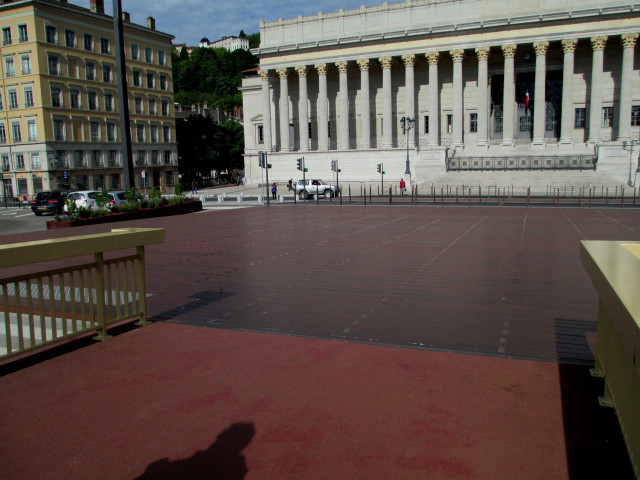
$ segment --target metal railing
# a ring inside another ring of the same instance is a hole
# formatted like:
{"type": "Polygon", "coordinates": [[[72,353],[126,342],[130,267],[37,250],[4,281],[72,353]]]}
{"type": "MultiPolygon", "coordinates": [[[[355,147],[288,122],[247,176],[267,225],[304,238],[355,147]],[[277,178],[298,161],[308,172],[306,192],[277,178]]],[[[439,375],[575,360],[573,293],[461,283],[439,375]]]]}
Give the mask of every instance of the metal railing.
{"type": "Polygon", "coordinates": [[[164,242],[164,229],[154,228],[133,228],[129,229],[115,229],[108,233],[4,245],[0,246],[0,268],[4,269],[25,265],[35,265],[36,271],[19,274],[0,279],[0,360],[91,332],[97,332],[96,340],[107,338],[107,326],[124,320],[138,318],[138,324],[147,324],[145,263],[144,246],[164,242]],[[66,260],[93,254],[93,261],[55,268],[37,268],[44,262],[66,260]],[[135,253],[108,259],[104,258],[104,252],[135,248],[135,253]]]}
{"type": "Polygon", "coordinates": [[[616,413],[636,476],[640,479],[640,416],[637,411],[640,400],[640,367],[637,362],[640,351],[640,303],[636,288],[640,282],[640,242],[583,241],[580,252],[582,262],[599,296],[597,340],[595,367],[592,371],[592,375],[604,378],[604,395],[598,399],[601,405],[615,408],[616,413]]]}
{"type": "Polygon", "coordinates": [[[516,155],[512,156],[476,156],[462,157],[452,156],[447,158],[446,165],[447,171],[477,170],[481,171],[486,170],[490,171],[499,170],[595,170],[596,167],[597,157],[593,155],[516,155]]]}

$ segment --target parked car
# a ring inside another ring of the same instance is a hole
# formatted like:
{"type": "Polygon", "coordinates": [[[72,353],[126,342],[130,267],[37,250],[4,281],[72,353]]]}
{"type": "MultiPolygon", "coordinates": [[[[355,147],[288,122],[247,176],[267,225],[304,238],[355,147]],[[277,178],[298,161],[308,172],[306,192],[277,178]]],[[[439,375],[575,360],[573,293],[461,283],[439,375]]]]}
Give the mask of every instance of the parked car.
{"type": "Polygon", "coordinates": [[[335,186],[327,184],[327,183],[320,179],[307,179],[305,180],[299,180],[296,186],[296,193],[299,197],[301,199],[313,198],[314,194],[323,195],[327,198],[335,197],[337,194],[337,190],[335,186]]]}
{"type": "Polygon", "coordinates": [[[45,213],[60,214],[62,211],[65,204],[66,196],[64,192],[55,190],[57,191],[50,191],[38,192],[31,204],[31,208],[35,215],[39,216],[45,213]]]}
{"type": "MultiPolygon", "coordinates": [[[[91,190],[84,191],[77,191],[69,193],[67,199],[72,199],[75,203],[77,208],[94,209],[98,209],[96,198],[100,192],[91,190]]],[[[68,213],[68,206],[66,202],[64,206],[64,211],[68,213]]]]}
{"type": "Polygon", "coordinates": [[[123,189],[118,191],[114,191],[108,192],[109,200],[109,206],[111,207],[126,203],[127,201],[126,197],[126,193],[123,189]]]}

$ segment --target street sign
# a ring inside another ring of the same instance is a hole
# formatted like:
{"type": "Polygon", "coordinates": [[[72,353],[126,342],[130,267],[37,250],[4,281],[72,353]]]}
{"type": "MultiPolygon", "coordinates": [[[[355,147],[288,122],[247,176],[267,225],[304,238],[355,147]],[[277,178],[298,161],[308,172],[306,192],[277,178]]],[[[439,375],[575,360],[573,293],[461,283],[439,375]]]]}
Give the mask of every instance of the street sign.
{"type": "Polygon", "coordinates": [[[145,178],[145,172],[144,168],[141,172],[142,179],[143,178],[145,178]]]}

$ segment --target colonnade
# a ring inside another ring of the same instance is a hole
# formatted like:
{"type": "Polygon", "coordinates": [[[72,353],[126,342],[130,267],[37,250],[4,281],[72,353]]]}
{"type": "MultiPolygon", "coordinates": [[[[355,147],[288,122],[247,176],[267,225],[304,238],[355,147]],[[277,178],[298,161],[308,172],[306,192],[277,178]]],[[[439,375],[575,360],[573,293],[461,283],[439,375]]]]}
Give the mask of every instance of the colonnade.
{"type": "MultiPolygon", "coordinates": [[[[329,150],[327,86],[327,62],[314,65],[297,65],[293,68],[282,67],[275,70],[279,78],[280,96],[278,105],[279,129],[279,142],[281,151],[291,151],[288,81],[293,70],[297,72],[299,85],[299,143],[301,151],[309,151],[308,131],[306,127],[309,121],[307,75],[312,68],[318,75],[317,115],[318,151],[329,150]]],[[[441,145],[440,123],[441,117],[438,75],[439,62],[447,53],[453,62],[451,146],[464,146],[463,59],[466,53],[465,49],[453,49],[448,52],[429,51],[424,54],[428,64],[428,147],[441,145]]],[[[607,35],[590,37],[592,52],[592,64],[590,82],[590,97],[587,101],[589,111],[588,142],[599,143],[602,137],[603,74],[604,52],[608,39],[607,35]]],[[[639,33],[621,34],[622,52],[622,68],[620,78],[620,100],[618,111],[618,140],[627,141],[631,139],[631,108],[634,50],[639,33]]],[[[563,56],[560,144],[571,144],[574,125],[573,90],[577,37],[561,40],[563,56]]],[[[504,70],[502,145],[514,145],[516,124],[515,57],[519,46],[515,43],[500,44],[504,70]]],[[[532,146],[545,144],[545,99],[548,40],[533,42],[535,57],[535,84],[532,146]]],[[[474,49],[477,60],[477,146],[488,146],[490,133],[488,129],[490,102],[488,96],[488,62],[491,46],[479,46],[474,49]]],[[[348,60],[341,60],[334,63],[339,73],[339,86],[336,105],[337,137],[337,150],[350,149],[349,101],[348,60]]],[[[370,86],[369,69],[374,59],[358,57],[355,61],[360,71],[360,124],[359,150],[375,148],[371,141],[370,86]]],[[[382,148],[393,148],[392,56],[383,56],[377,59],[382,69],[382,148]]],[[[415,53],[400,55],[405,75],[405,116],[415,118],[415,53]]],[[[270,71],[262,69],[258,72],[262,79],[263,115],[263,140],[268,147],[274,145],[271,124],[270,71]]],[[[417,127],[408,138],[410,148],[416,147],[417,127]]]]}

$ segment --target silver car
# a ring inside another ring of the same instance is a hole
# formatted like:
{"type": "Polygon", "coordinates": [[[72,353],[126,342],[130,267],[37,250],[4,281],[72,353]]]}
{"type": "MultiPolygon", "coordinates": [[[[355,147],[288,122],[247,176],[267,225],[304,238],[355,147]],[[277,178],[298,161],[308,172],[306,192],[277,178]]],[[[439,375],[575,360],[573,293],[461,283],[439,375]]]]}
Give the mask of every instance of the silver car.
{"type": "MultiPolygon", "coordinates": [[[[67,200],[72,199],[75,203],[77,208],[82,208],[94,210],[98,208],[96,197],[101,192],[90,190],[84,191],[77,191],[69,193],[67,200]]],[[[68,212],[68,205],[69,204],[65,203],[64,210],[66,212],[68,212]]]]}
{"type": "Polygon", "coordinates": [[[320,179],[306,179],[304,180],[299,180],[296,186],[296,193],[299,197],[301,199],[313,198],[314,195],[323,195],[327,198],[335,197],[337,194],[337,190],[335,186],[327,184],[327,183],[320,179]]]}

